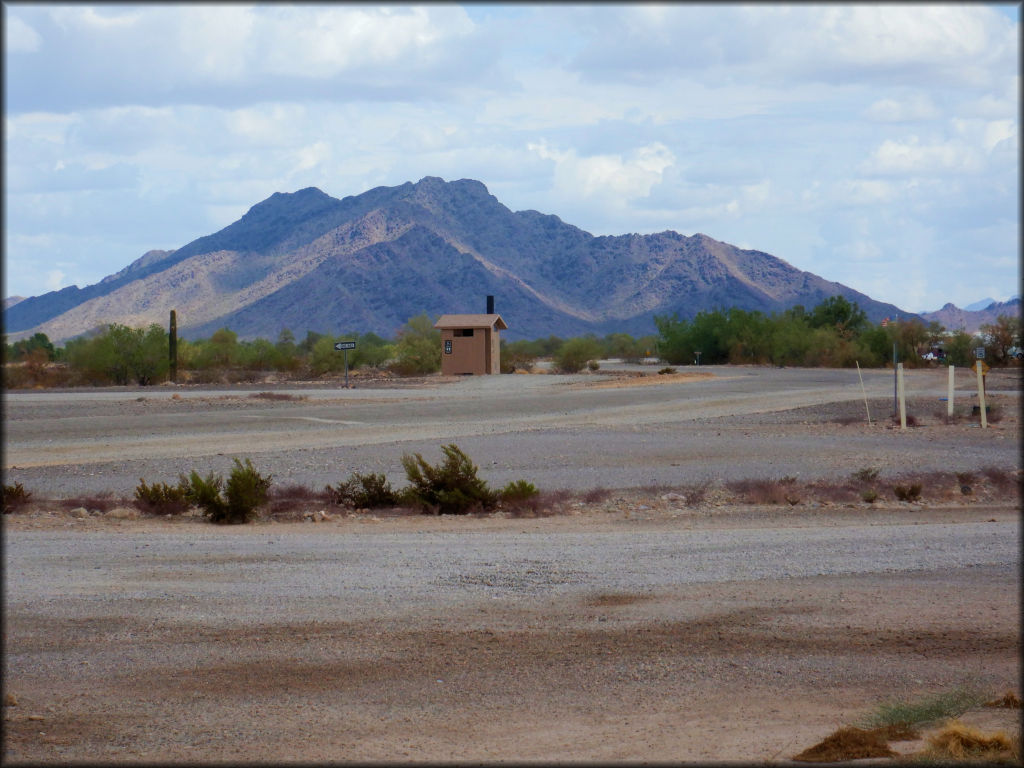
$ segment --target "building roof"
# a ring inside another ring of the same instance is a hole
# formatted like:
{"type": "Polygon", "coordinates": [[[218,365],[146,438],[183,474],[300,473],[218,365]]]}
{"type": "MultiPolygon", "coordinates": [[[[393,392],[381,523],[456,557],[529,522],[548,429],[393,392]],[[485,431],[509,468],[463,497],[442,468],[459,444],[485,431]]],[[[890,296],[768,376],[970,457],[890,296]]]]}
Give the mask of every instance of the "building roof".
{"type": "Polygon", "coordinates": [[[494,328],[502,330],[509,328],[499,314],[444,314],[435,322],[433,327],[440,329],[465,328],[494,328]]]}

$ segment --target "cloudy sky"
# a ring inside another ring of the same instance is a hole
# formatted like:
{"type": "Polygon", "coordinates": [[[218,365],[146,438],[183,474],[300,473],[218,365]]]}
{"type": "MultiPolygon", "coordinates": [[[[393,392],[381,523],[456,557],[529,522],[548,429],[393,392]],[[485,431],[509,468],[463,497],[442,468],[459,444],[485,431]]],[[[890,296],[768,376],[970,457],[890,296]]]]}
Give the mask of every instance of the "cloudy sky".
{"type": "Polygon", "coordinates": [[[802,268],[913,312],[1017,294],[1020,277],[1020,25],[1018,4],[637,5],[511,4],[357,5],[61,5],[4,3],[5,295],[33,296],[73,284],[83,287],[119,270],[151,248],[173,249],[230,224],[268,195],[314,186],[337,198],[432,176],[479,179],[509,209],[549,212],[594,234],[700,232],[738,246],[766,251],[802,268]]]}

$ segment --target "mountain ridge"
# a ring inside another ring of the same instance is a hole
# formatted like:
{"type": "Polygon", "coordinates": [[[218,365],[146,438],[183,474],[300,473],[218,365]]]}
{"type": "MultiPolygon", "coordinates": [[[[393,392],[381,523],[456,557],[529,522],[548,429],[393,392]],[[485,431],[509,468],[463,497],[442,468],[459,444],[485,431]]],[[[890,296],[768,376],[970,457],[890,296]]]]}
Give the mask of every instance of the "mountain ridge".
{"type": "Polygon", "coordinates": [[[872,320],[908,312],[791,265],[765,252],[738,248],[700,233],[687,237],[669,229],[660,233],[595,236],[551,214],[507,209],[480,181],[465,179],[449,182],[430,176],[337,199],[314,187],[273,195],[252,206],[238,221],[173,251],[150,251],[118,272],[82,290],[76,286],[18,302],[3,312],[9,337],[42,331],[57,343],[112,321],[131,325],[166,324],[169,309],[176,309],[180,336],[199,339],[226,325],[244,338],[275,338],[282,329],[331,333],[359,330],[391,336],[411,315],[480,312],[485,294],[497,296],[497,310],[509,323],[508,339],[621,331],[638,335],[654,331],[654,315],[694,316],[697,312],[733,307],[770,312],[801,304],[809,308],[835,294],[857,302],[872,320]]]}

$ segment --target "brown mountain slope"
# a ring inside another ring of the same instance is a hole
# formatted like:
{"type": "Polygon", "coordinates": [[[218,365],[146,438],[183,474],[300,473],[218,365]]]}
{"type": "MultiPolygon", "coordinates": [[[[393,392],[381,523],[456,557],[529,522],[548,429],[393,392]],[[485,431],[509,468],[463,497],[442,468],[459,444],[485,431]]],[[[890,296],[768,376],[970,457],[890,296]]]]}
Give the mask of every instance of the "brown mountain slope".
{"type": "Polygon", "coordinates": [[[671,231],[654,234],[595,237],[552,216],[532,211],[511,212],[475,180],[448,182],[429,176],[417,183],[378,188],[339,201],[314,188],[270,196],[229,227],[171,252],[152,252],[96,285],[69,289],[25,300],[4,311],[6,330],[13,339],[39,330],[58,342],[113,321],[136,326],[167,321],[170,308],[177,311],[179,333],[188,338],[203,337],[226,325],[244,338],[274,338],[285,327],[301,337],[308,329],[328,333],[372,331],[389,337],[412,314],[481,311],[485,294],[497,296],[497,309],[509,323],[508,339],[616,332],[653,333],[655,315],[694,316],[697,312],[732,307],[773,313],[799,303],[809,308],[836,294],[857,302],[873,321],[904,311],[807,272],[761,251],[743,250],[701,234],[687,237],[671,231]]]}
{"type": "Polygon", "coordinates": [[[961,309],[950,303],[933,312],[922,313],[920,317],[927,322],[937,321],[949,331],[961,329],[969,333],[976,333],[982,325],[994,323],[1000,315],[1021,316],[1021,300],[1017,298],[1007,302],[994,302],[984,309],[972,311],[961,309]]]}

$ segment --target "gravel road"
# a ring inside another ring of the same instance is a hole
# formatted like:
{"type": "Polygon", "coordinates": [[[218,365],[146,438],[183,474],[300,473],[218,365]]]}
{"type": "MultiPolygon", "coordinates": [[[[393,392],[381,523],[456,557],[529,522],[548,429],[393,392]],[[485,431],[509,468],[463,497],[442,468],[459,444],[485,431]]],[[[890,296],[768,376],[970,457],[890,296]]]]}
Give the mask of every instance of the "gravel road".
{"type": "Polygon", "coordinates": [[[6,531],[4,686],[17,705],[5,707],[4,762],[136,761],[453,761],[541,760],[782,762],[891,698],[912,699],[966,685],[1000,693],[1020,679],[1018,519],[1013,508],[976,508],[939,515],[921,508],[910,517],[869,511],[845,517],[806,510],[780,529],[760,522],[763,510],[748,510],[744,516],[664,515],[622,512],[523,520],[484,518],[346,519],[316,526],[274,523],[218,529],[203,523],[93,520],[45,530],[6,531]]]}
{"type": "MultiPolygon", "coordinates": [[[[646,379],[647,387],[605,375],[554,376],[534,375],[428,379],[419,387],[403,389],[273,388],[274,394],[297,400],[260,399],[258,389],[209,390],[184,387],[9,394],[5,399],[5,475],[38,493],[55,497],[106,492],[130,497],[139,480],[171,482],[193,469],[229,473],[234,457],[248,457],[278,483],[318,488],[344,480],[352,471],[385,473],[396,487],[404,484],[400,456],[417,452],[436,460],[442,443],[455,442],[477,462],[485,479],[498,486],[523,477],[547,489],[629,488],[759,476],[836,477],[871,464],[891,471],[1018,466],[1019,453],[1010,418],[984,432],[975,421],[945,426],[945,370],[907,371],[907,391],[912,413],[923,426],[903,432],[891,428],[893,374],[875,370],[862,374],[874,422],[869,427],[857,371],[727,366],[646,379]]],[[[1016,422],[1020,391],[1019,368],[990,384],[990,399],[1016,422]]],[[[966,414],[976,399],[969,370],[958,373],[955,405],[966,414]]]]}

